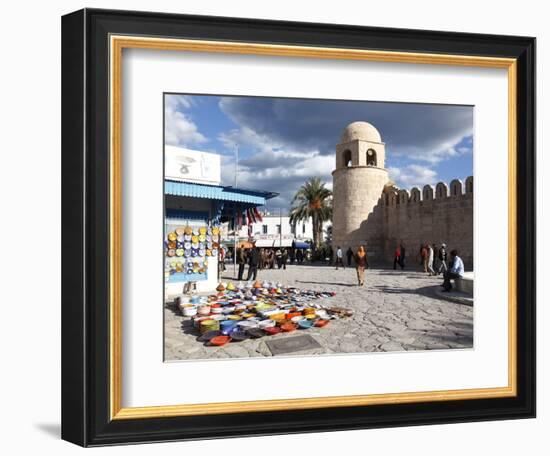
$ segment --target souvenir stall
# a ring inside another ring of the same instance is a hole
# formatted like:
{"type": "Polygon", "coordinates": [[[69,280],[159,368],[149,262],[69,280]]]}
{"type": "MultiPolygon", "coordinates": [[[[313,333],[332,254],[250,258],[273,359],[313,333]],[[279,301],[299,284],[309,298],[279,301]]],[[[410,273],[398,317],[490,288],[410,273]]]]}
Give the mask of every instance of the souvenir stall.
{"type": "Polygon", "coordinates": [[[277,195],[269,192],[240,189],[233,187],[186,182],[165,179],[165,237],[164,241],[165,261],[164,267],[165,281],[165,298],[170,299],[185,292],[209,292],[215,289],[219,282],[218,271],[218,256],[221,243],[221,222],[229,222],[233,226],[242,222],[243,216],[258,207],[265,205],[265,201],[277,195]]]}

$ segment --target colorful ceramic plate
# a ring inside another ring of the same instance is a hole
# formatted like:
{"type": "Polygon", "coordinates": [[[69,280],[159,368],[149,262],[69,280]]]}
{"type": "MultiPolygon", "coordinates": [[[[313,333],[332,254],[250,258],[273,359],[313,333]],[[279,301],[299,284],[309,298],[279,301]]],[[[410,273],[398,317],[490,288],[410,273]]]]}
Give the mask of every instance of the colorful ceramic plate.
{"type": "Polygon", "coordinates": [[[233,330],[231,333],[231,339],[236,342],[239,342],[248,339],[249,337],[248,333],[244,331],[240,330],[233,330]]]}
{"type": "Polygon", "coordinates": [[[176,250],[176,256],[180,257],[184,255],[184,250],[181,248],[180,248],[176,250]]]}
{"type": "Polygon", "coordinates": [[[167,237],[169,241],[176,241],[177,237],[176,233],[172,232],[168,233],[167,237]]]}
{"type": "Polygon", "coordinates": [[[197,338],[197,341],[202,342],[208,342],[213,338],[222,335],[220,330],[212,330],[208,331],[201,335],[197,338]]]}
{"type": "Polygon", "coordinates": [[[169,249],[167,253],[168,256],[171,257],[175,256],[175,249],[169,249]]]}
{"type": "Polygon", "coordinates": [[[281,332],[281,328],[277,327],[278,326],[274,326],[272,327],[268,327],[264,328],[264,332],[269,335],[275,335],[281,332]]]}
{"type": "Polygon", "coordinates": [[[220,336],[216,336],[209,340],[210,344],[217,346],[222,346],[228,343],[231,339],[231,337],[226,335],[218,335],[220,336]]]}

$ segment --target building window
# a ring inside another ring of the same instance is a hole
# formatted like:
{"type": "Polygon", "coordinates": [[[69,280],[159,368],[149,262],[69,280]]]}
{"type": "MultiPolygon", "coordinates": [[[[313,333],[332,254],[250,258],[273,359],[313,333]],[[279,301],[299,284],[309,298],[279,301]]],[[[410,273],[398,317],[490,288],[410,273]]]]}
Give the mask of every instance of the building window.
{"type": "Polygon", "coordinates": [[[374,149],[368,149],[367,152],[367,166],[377,166],[377,164],[376,153],[374,149]]]}
{"type": "Polygon", "coordinates": [[[262,233],[265,234],[263,235],[268,234],[268,225],[263,225],[262,228],[262,233]]]}
{"type": "Polygon", "coordinates": [[[345,150],[344,153],[344,166],[347,167],[351,166],[352,162],[351,150],[345,150]]]}
{"type": "Polygon", "coordinates": [[[305,224],[303,224],[302,227],[302,234],[305,234],[306,228],[305,224]]]}
{"type": "Polygon", "coordinates": [[[277,225],[276,226],[276,234],[281,234],[281,225],[279,224],[277,225]]]}

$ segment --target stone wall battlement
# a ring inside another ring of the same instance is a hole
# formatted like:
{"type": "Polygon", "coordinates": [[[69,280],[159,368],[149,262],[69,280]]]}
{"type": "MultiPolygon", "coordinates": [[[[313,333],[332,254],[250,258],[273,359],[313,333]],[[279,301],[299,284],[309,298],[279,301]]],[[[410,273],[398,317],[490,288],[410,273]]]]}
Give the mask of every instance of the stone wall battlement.
{"type": "Polygon", "coordinates": [[[436,202],[448,201],[449,199],[466,198],[471,198],[473,194],[473,176],[469,176],[464,183],[459,179],[453,179],[448,185],[443,182],[437,183],[435,187],[431,185],[427,185],[423,186],[421,191],[418,187],[414,187],[409,190],[405,189],[399,189],[393,185],[385,188],[383,194],[383,203],[388,208],[394,207],[399,208],[417,203],[436,202]]]}

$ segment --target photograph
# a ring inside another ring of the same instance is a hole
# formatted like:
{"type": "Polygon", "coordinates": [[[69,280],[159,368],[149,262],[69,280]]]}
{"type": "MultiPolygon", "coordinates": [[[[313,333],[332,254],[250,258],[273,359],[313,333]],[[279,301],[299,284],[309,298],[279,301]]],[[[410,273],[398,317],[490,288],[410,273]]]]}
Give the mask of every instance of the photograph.
{"type": "Polygon", "coordinates": [[[308,356],[437,350],[474,350],[474,152],[474,106],[369,100],[340,100],[179,93],[164,93],[164,142],[155,153],[164,153],[164,265],[158,274],[164,274],[164,358],[165,362],[233,358],[308,356]]]}

